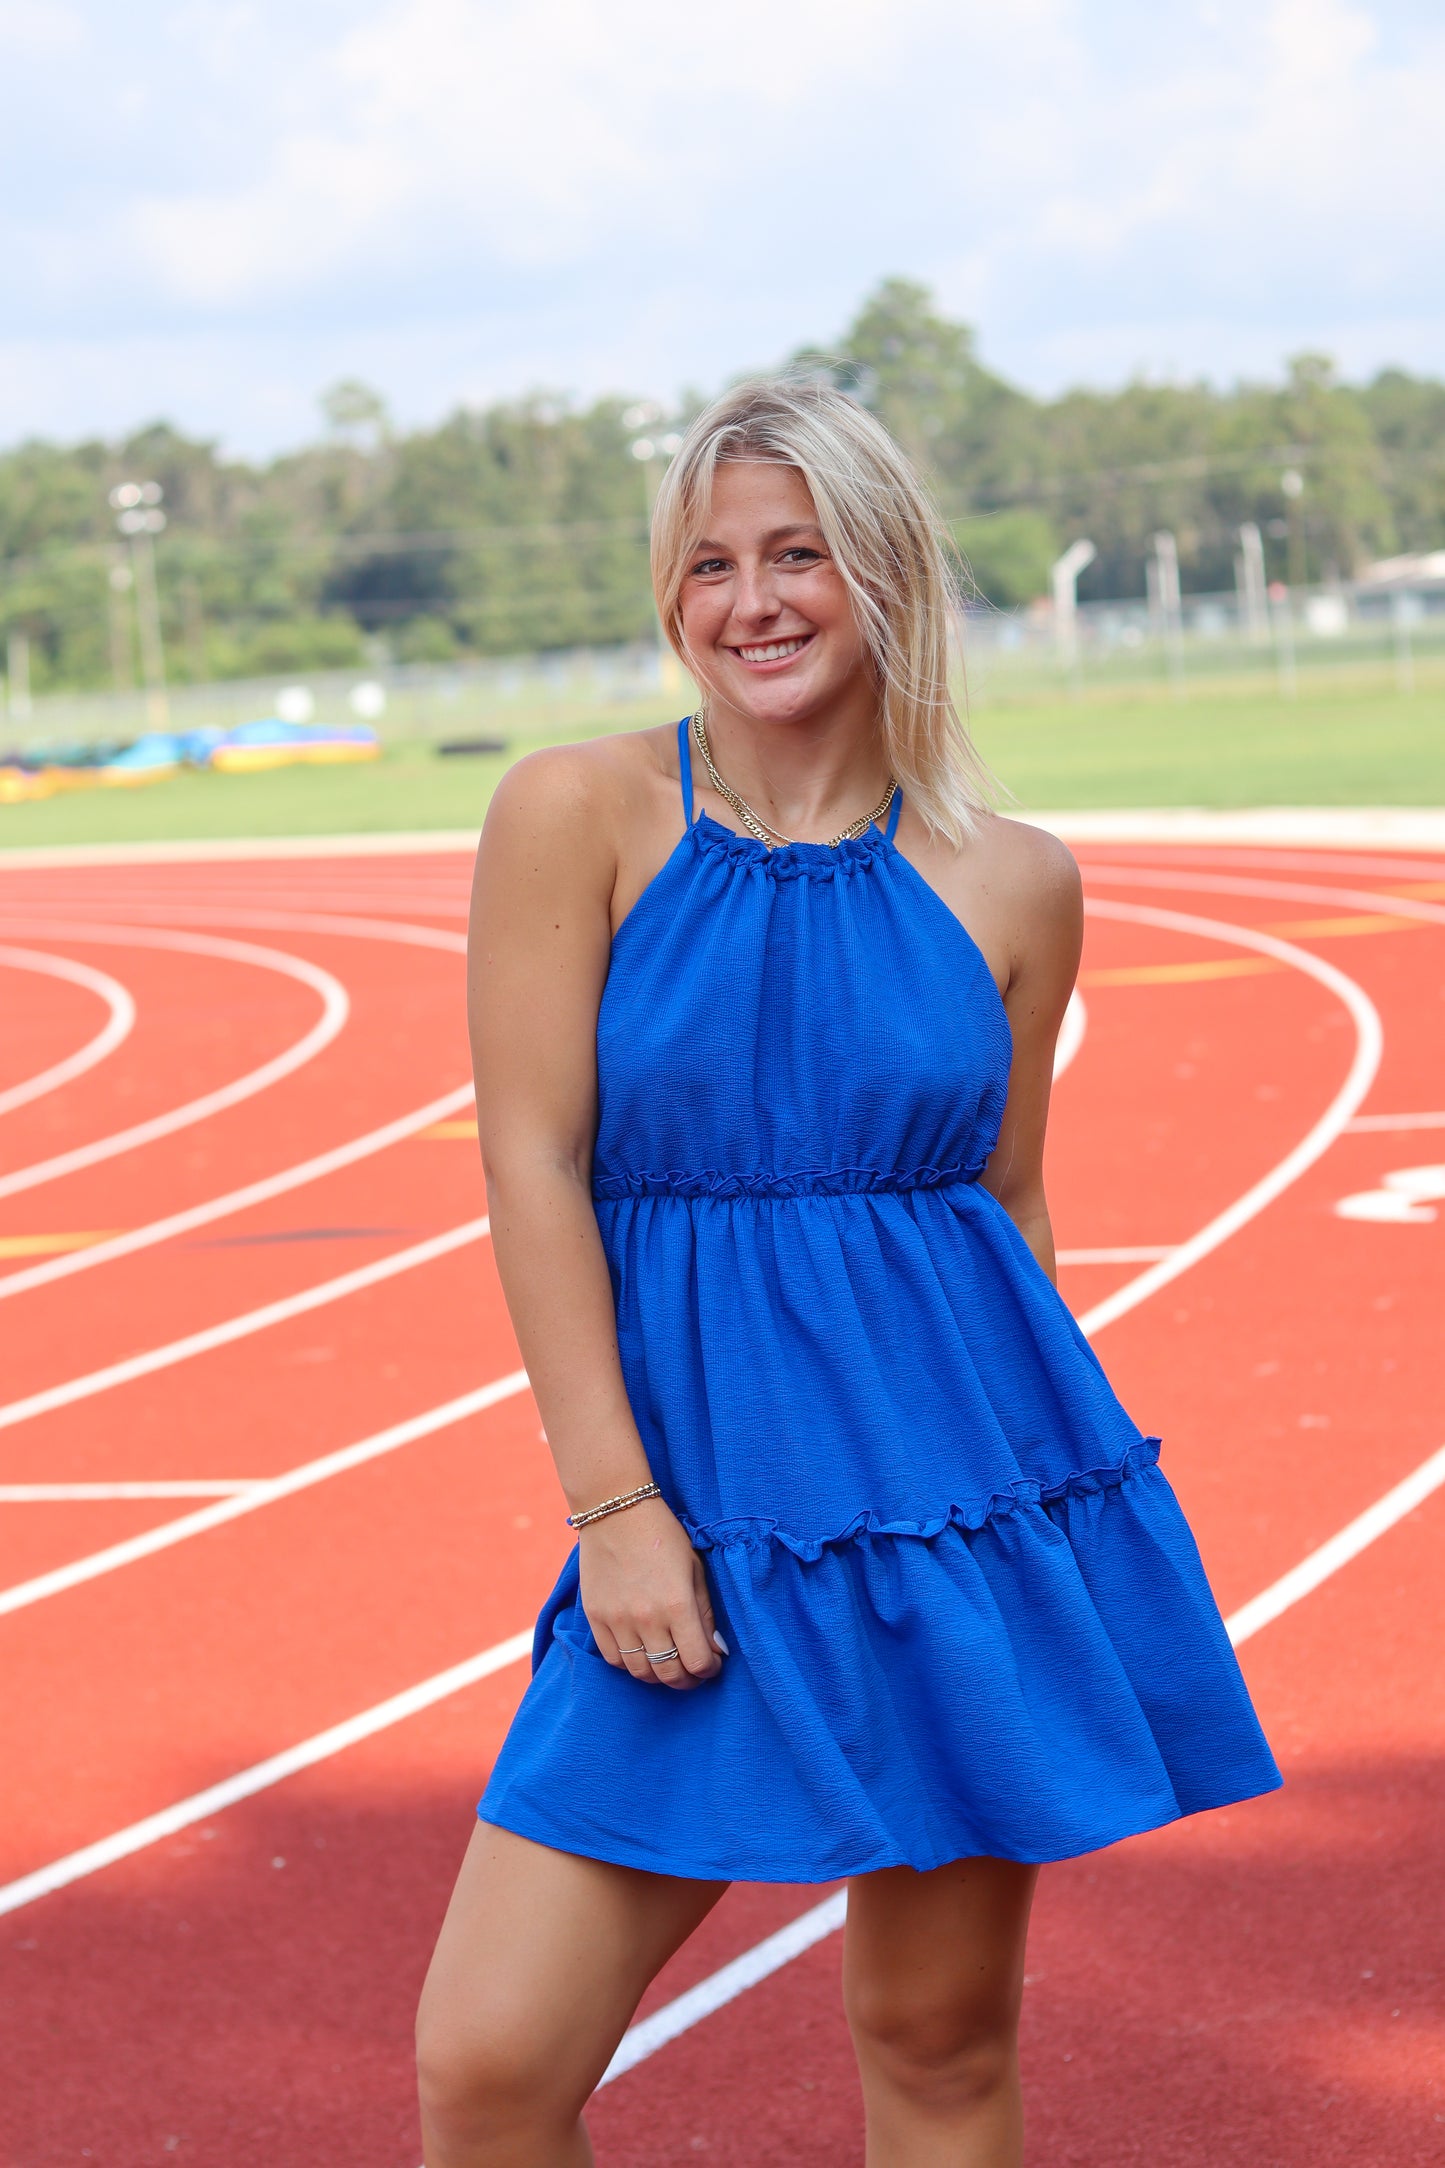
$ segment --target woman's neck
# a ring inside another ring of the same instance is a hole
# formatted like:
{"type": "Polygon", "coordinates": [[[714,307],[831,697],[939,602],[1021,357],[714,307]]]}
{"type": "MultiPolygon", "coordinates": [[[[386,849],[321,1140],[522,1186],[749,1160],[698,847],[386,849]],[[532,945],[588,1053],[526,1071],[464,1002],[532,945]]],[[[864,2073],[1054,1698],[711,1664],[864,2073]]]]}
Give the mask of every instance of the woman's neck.
{"type": "Polygon", "coordinates": [[[879,801],[890,778],[875,697],[870,692],[867,703],[794,722],[761,722],[720,704],[710,703],[705,720],[708,746],[720,775],[772,828],[802,841],[829,838],[879,801]]]}

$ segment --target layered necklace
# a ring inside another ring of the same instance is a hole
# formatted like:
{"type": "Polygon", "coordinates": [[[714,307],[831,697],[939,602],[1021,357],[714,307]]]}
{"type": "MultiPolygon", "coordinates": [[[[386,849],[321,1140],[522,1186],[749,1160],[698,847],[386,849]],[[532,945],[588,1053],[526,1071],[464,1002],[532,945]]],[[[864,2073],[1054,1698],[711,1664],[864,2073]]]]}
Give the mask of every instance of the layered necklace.
{"type": "MultiPolygon", "coordinates": [[[[702,713],[692,716],[692,730],[705,768],[715,792],[737,815],[751,835],[771,851],[802,840],[786,836],[757,813],[719,773],[712,758],[702,713]]],[[[855,819],[822,847],[829,848],[860,837],[871,827],[882,822],[887,815],[898,787],[895,778],[891,778],[881,801],[869,812],[855,819]]]]}

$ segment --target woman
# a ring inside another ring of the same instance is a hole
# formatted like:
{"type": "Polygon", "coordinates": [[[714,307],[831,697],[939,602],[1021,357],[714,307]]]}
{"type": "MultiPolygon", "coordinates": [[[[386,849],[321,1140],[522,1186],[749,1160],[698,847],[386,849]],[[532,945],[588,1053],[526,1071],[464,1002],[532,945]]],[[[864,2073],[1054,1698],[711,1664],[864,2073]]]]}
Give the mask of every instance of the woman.
{"type": "Polygon", "coordinates": [[[843,1989],[864,2090],[869,2168],[1001,2168],[1022,2158],[1015,2034],[1036,1866],[1279,1783],[1174,1495],[1058,1297],[1041,1164],[1055,1038],[1078,966],[1082,911],[1075,863],[1048,835],[986,811],[983,771],[948,698],[946,553],[919,479],[876,421],[829,387],[784,381],[743,385],[698,417],[662,485],[652,559],[661,621],[706,698],[684,725],[535,754],[512,769],[493,800],[477,864],[470,969],[478,1105],[498,1267],[579,1539],[538,1625],[533,1678],[494,1771],[426,1985],[418,2031],[427,2168],[568,2168],[592,2159],[580,2114],[652,1977],[735,1879],[850,1882],[843,1989]]]}

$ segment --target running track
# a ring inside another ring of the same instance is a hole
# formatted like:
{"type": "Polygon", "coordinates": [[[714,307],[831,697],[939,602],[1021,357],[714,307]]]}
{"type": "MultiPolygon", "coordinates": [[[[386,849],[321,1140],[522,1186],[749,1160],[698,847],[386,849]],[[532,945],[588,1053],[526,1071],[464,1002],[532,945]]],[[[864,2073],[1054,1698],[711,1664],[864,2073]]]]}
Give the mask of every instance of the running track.
{"type": "MultiPolygon", "coordinates": [[[[373,855],[9,866],[0,871],[0,1631],[5,1791],[0,1900],[8,2065],[0,2095],[5,2168],[195,2160],[219,2168],[417,2168],[407,2037],[417,1987],[486,1770],[524,1681],[525,1631],[566,1550],[560,1499],[506,1320],[485,1233],[461,1016],[464,854],[373,855]]],[[[1445,1286],[1445,854],[1136,844],[1082,847],[1092,908],[1082,986],[1087,1025],[1057,1089],[1050,1180],[1065,1288],[1139,1421],[1159,1431],[1288,1782],[1284,1793],[1047,1872],[1037,1911],[1024,2025],[1032,2161],[1055,2168],[1412,2168],[1445,2160],[1439,1923],[1445,1730],[1436,1656],[1445,1619],[1445,1423],[1436,1352],[1445,1286]]],[[[630,2168],[708,2157],[740,2167],[861,2161],[828,1890],[737,1888],[669,1970],[591,2118],[601,2160],[630,2168]]]]}

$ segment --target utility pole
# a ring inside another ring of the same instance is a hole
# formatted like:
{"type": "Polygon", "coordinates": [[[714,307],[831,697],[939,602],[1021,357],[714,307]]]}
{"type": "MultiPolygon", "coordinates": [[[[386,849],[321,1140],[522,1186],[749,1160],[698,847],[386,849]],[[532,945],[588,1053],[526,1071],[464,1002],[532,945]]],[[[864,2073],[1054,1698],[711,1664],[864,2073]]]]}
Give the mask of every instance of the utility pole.
{"type": "Polygon", "coordinates": [[[1297,697],[1298,689],[1291,591],[1285,583],[1275,582],[1269,587],[1268,594],[1274,631],[1279,688],[1282,697],[1291,701],[1297,697]]]}
{"type": "Polygon", "coordinates": [[[152,730],[165,731],[169,726],[169,709],[155,569],[154,536],[166,527],[166,516],[160,508],[163,492],[160,483],[122,483],[109,492],[109,502],[116,511],[118,531],[129,539],[142,669],[146,690],[147,722],[152,730]]]}
{"type": "Polygon", "coordinates": [[[1182,633],[1182,602],[1176,537],[1169,531],[1158,531],[1153,536],[1154,556],[1146,571],[1146,583],[1156,604],[1166,651],[1168,673],[1172,692],[1176,700],[1185,697],[1182,633]]]}
{"type": "Polygon", "coordinates": [[[1095,559],[1097,552],[1092,540],[1081,538],[1072,543],[1052,566],[1050,574],[1054,613],[1054,629],[1056,645],[1076,698],[1081,691],[1077,613],[1077,581],[1079,576],[1095,559]]]}
{"type": "Polygon", "coordinates": [[[1252,646],[1264,645],[1269,637],[1268,606],[1262,534],[1256,522],[1246,522],[1238,528],[1240,548],[1234,560],[1241,635],[1252,646]]]}

